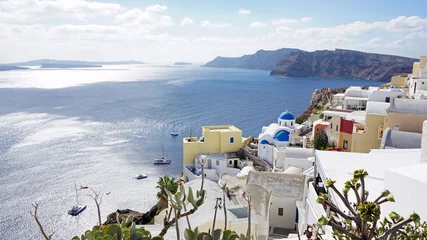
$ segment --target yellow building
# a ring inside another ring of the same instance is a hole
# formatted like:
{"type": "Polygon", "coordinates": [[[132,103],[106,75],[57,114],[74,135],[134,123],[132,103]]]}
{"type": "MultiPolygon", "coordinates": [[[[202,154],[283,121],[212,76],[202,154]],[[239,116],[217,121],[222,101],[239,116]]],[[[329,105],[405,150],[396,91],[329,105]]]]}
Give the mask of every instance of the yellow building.
{"type": "Polygon", "coordinates": [[[242,136],[242,131],[238,128],[232,125],[225,125],[223,126],[206,126],[202,127],[202,136],[199,140],[197,137],[189,137],[183,139],[183,161],[184,165],[194,164],[194,159],[197,154],[206,153],[220,153],[237,152],[243,145],[244,140],[245,140],[242,136]]]}
{"type": "Polygon", "coordinates": [[[369,153],[371,149],[377,149],[380,147],[382,136],[384,129],[384,123],[387,115],[366,114],[365,123],[364,125],[361,124],[355,125],[355,132],[353,133],[351,150],[352,152],[369,153]]]}

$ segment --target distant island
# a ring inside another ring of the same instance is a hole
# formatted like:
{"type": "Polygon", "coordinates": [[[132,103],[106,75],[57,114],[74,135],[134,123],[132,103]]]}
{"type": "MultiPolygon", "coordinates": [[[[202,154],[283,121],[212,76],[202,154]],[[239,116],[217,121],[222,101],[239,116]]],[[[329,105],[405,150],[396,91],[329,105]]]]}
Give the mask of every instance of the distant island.
{"type": "Polygon", "coordinates": [[[4,71],[19,70],[25,70],[30,68],[22,67],[14,66],[4,65],[0,65],[0,71],[4,71]]]}
{"type": "Polygon", "coordinates": [[[48,63],[42,63],[40,68],[62,68],[60,69],[69,68],[99,68],[103,66],[101,65],[95,65],[77,64],[66,64],[48,63]]]}
{"type": "Polygon", "coordinates": [[[84,65],[84,68],[85,67],[93,65],[119,65],[140,64],[144,64],[143,62],[137,61],[120,61],[100,62],[78,61],[70,60],[66,60],[44,59],[37,59],[39,60],[35,60],[24,62],[12,63],[4,64],[0,64],[0,66],[6,66],[4,65],[15,66],[41,66],[44,64],[51,64],[72,65],[81,66],[84,65]]]}
{"type": "Polygon", "coordinates": [[[299,52],[303,50],[292,48],[283,48],[276,50],[259,50],[254,54],[246,55],[239,57],[222,57],[218,56],[213,60],[205,64],[203,67],[231,68],[253,69],[268,70],[272,70],[279,62],[282,57],[290,53],[295,52],[299,52]]]}
{"type": "Polygon", "coordinates": [[[270,74],[275,76],[296,77],[301,77],[306,78],[310,77],[319,78],[335,78],[358,79],[382,81],[389,81],[394,74],[412,72],[413,63],[418,61],[417,59],[397,56],[363,52],[350,50],[336,49],[335,51],[325,50],[310,52],[304,52],[302,51],[294,52],[284,56],[270,74]]]}
{"type": "Polygon", "coordinates": [[[174,65],[192,65],[192,63],[186,62],[175,62],[174,65]]]}

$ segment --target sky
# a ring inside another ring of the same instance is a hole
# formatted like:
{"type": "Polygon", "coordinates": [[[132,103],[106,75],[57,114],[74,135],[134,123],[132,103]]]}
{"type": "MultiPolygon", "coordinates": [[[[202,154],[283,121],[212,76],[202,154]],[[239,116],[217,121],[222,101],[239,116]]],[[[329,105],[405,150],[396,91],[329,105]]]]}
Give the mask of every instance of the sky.
{"type": "Polygon", "coordinates": [[[159,0],[100,0],[96,1],[76,0],[0,0],[0,63],[23,61],[45,58],[98,61],[137,60],[149,63],[172,63],[176,61],[186,61],[196,63],[204,63],[213,59],[217,56],[232,57],[255,53],[258,49],[271,50],[282,48],[297,48],[309,51],[340,48],[412,57],[417,58],[422,55],[427,55],[427,0],[321,0],[300,0],[296,1],[284,0],[248,0],[244,1],[234,0],[159,0]]]}

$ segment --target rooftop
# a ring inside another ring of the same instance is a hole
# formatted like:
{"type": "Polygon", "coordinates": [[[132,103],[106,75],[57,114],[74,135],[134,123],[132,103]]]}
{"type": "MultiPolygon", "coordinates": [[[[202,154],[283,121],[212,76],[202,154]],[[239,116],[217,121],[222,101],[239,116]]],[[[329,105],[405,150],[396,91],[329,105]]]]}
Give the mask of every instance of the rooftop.
{"type": "Polygon", "coordinates": [[[223,125],[221,126],[203,126],[202,128],[203,132],[206,131],[213,131],[226,132],[230,132],[241,131],[241,130],[233,125],[223,125]]]}
{"type": "Polygon", "coordinates": [[[394,172],[412,179],[415,179],[420,182],[427,184],[427,176],[426,171],[427,173],[427,163],[424,163],[420,164],[402,167],[390,169],[387,170],[393,172],[394,172]]]}
{"type": "Polygon", "coordinates": [[[423,100],[413,99],[405,99],[393,98],[392,100],[391,98],[390,108],[389,112],[398,113],[416,114],[427,115],[427,101],[423,100]]]}
{"type": "MultiPolygon", "coordinates": [[[[386,170],[390,169],[418,164],[420,161],[421,153],[421,149],[374,149],[369,153],[353,153],[329,151],[315,151],[316,157],[316,164],[318,164],[318,169],[324,169],[320,173],[324,179],[330,178],[337,181],[336,186],[340,190],[346,181],[352,178],[354,170],[361,169],[365,169],[369,174],[365,181],[370,193],[370,199],[379,196],[384,189],[384,179],[386,170]]],[[[351,201],[355,201],[354,196],[350,195],[349,197],[351,201]]],[[[340,209],[344,209],[342,205],[340,209]]]]}
{"type": "Polygon", "coordinates": [[[397,131],[387,128],[384,133],[383,138],[381,144],[381,148],[390,149],[388,148],[407,149],[421,148],[421,146],[422,134],[409,132],[397,131]]]}
{"type": "Polygon", "coordinates": [[[369,101],[367,103],[366,112],[367,114],[384,115],[388,115],[387,111],[390,106],[390,103],[383,102],[369,101]]]}

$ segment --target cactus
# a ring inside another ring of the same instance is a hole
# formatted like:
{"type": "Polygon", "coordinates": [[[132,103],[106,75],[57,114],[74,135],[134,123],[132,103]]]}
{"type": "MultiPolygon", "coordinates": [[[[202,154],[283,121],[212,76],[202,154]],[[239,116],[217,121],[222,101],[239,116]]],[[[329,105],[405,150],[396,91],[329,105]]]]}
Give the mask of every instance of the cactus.
{"type": "Polygon", "coordinates": [[[88,230],[80,237],[76,236],[71,239],[74,240],[163,240],[163,237],[152,237],[150,232],[142,228],[137,228],[133,220],[133,216],[131,215],[126,219],[125,219],[119,224],[114,224],[103,226],[94,226],[92,230],[88,230]]]}
{"type": "Polygon", "coordinates": [[[242,234],[239,236],[236,232],[229,230],[216,229],[213,234],[213,238],[209,233],[203,232],[199,232],[197,226],[194,230],[186,229],[184,233],[185,240],[247,240],[246,236],[242,234]]]}

